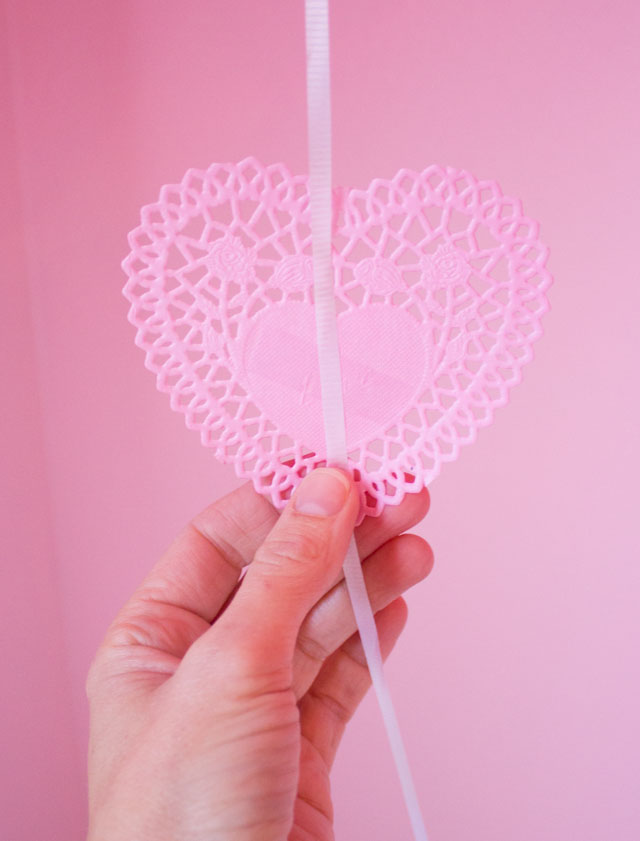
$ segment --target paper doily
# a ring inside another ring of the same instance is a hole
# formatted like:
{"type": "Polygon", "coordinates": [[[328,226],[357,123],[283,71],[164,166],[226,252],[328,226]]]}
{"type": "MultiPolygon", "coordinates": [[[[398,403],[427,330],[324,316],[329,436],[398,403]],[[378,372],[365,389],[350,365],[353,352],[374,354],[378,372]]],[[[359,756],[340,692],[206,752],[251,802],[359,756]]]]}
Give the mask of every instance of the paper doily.
{"type": "MultiPolygon", "coordinates": [[[[539,242],[537,224],[524,216],[518,201],[503,196],[495,182],[478,181],[466,172],[432,165],[420,173],[402,170],[391,180],[375,179],[366,190],[334,189],[334,265],[349,461],[359,486],[364,512],[372,515],[428,484],[492,418],[493,408],[505,404],[509,388],[520,381],[522,366],[532,358],[532,343],[541,335],[540,318],[548,308],[545,292],[552,280],[544,267],[548,250],[539,242]]],[[[136,344],[146,352],[145,365],[156,374],[158,389],[169,394],[172,408],[184,414],[187,427],[199,431],[202,442],[281,508],[303,475],[324,461],[324,436],[316,354],[308,183],[306,176],[292,176],[282,164],[264,166],[251,157],[238,164],[214,164],[205,171],[189,170],[180,184],[162,187],[159,201],[141,209],[141,225],[128,235],[131,252],[122,264],[129,278],[123,292],[131,304],[129,319],[137,329],[136,344]]]]}

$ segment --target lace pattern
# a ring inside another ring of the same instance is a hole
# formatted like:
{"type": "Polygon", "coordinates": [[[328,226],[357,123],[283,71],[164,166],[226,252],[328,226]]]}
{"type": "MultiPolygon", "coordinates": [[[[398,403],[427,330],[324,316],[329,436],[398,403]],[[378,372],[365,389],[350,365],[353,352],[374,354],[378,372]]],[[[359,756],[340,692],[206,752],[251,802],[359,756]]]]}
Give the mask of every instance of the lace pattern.
{"type": "MultiPolygon", "coordinates": [[[[334,190],[334,266],[349,458],[366,514],[375,514],[428,484],[492,418],[494,408],[505,403],[541,332],[540,319],[549,307],[545,293],[552,279],[545,268],[547,249],[539,242],[537,224],[523,216],[519,202],[503,196],[495,182],[478,181],[467,172],[432,166],[419,173],[401,169],[392,180],[375,179],[367,189],[334,190]]],[[[158,201],[141,209],[141,224],[129,235],[130,253],[122,264],[128,278],[123,292],[131,304],[129,317],[159,389],[169,394],[172,408],[184,414],[187,427],[199,431],[202,442],[281,508],[304,474],[324,461],[323,427],[316,354],[307,177],[291,175],[282,164],[264,166],[251,157],[237,164],[214,164],[205,171],[189,170],[180,184],[162,187],[158,201]]]]}

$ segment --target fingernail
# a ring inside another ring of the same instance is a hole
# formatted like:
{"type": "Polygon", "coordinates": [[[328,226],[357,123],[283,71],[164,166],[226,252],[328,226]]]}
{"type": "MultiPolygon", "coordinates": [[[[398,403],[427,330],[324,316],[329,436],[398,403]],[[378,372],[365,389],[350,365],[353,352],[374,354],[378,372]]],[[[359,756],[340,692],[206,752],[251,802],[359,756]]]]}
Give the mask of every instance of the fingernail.
{"type": "Polygon", "coordinates": [[[342,509],[349,493],[349,482],[346,475],[340,471],[328,468],[319,468],[310,473],[301,483],[295,495],[294,502],[296,511],[303,514],[322,517],[334,516],[342,509]]]}

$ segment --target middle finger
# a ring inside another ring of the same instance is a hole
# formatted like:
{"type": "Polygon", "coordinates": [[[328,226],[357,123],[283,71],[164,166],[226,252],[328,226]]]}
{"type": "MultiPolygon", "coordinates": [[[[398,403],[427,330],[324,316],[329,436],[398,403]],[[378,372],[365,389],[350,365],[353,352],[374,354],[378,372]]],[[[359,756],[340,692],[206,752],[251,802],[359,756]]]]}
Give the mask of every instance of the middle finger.
{"type": "MultiPolygon", "coordinates": [[[[298,700],[304,695],[319,672],[326,659],[344,643],[357,629],[345,581],[343,580],[326,593],[308,614],[302,625],[297,639],[293,663],[293,687],[298,700]]],[[[405,534],[388,541],[363,562],[363,573],[372,610],[376,613],[394,600],[409,588],[428,575],[433,565],[433,552],[428,543],[416,535],[405,534]]]]}

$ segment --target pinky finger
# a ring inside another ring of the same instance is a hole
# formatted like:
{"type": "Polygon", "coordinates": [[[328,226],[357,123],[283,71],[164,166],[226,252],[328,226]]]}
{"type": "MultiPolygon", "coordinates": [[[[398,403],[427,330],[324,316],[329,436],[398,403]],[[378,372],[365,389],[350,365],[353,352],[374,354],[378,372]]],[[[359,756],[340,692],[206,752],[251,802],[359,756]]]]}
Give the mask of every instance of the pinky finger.
{"type": "MultiPolygon", "coordinates": [[[[371,685],[371,680],[359,635],[354,634],[326,660],[314,682],[300,702],[301,728],[302,736],[314,746],[330,770],[346,725],[352,716],[371,685]]],[[[398,598],[376,614],[375,618],[383,660],[390,654],[407,621],[408,610],[404,599],[398,598]]]]}

